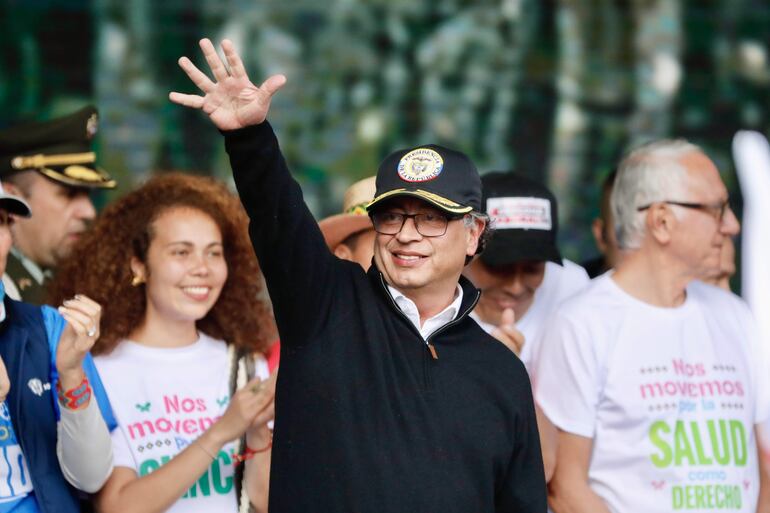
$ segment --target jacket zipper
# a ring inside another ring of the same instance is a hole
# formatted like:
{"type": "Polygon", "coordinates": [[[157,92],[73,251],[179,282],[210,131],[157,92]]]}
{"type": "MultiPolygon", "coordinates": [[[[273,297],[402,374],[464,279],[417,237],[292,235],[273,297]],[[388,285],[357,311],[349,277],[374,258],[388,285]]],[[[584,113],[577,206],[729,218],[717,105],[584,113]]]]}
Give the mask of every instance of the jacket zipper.
{"type": "Polygon", "coordinates": [[[430,377],[429,359],[428,353],[433,360],[438,360],[438,354],[434,344],[430,343],[433,338],[442,332],[460,322],[471,312],[478,302],[480,298],[480,291],[477,290],[476,296],[470,305],[459,315],[455,319],[444,325],[435,331],[425,339],[423,339],[422,335],[412,322],[399,307],[388,290],[381,272],[379,275],[381,284],[393,307],[406,322],[409,327],[419,338],[425,342],[427,350],[423,358],[424,386],[426,390],[432,389],[432,381],[430,377]]]}
{"type": "MultiPolygon", "coordinates": [[[[426,341],[430,347],[434,347],[430,342],[433,338],[450,327],[453,326],[463,320],[475,307],[478,302],[480,298],[480,291],[476,291],[476,296],[473,301],[466,310],[459,315],[453,320],[439,328],[427,337],[426,341]]],[[[435,353],[435,348],[430,352],[434,353],[434,359],[438,359],[437,353],[435,353]]]]}

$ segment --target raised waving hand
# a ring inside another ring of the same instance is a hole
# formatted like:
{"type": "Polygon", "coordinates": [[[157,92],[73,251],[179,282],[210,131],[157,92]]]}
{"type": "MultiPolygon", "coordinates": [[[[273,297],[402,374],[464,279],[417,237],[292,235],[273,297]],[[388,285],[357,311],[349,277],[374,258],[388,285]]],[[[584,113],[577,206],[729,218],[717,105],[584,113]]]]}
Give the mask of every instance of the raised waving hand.
{"type": "Polygon", "coordinates": [[[227,66],[223,63],[210,39],[201,39],[200,46],[214,78],[213,81],[186,57],[181,57],[178,62],[181,67],[204,95],[185,94],[171,91],[169,98],[172,102],[189,107],[203,110],[220,130],[233,130],[262,123],[266,119],[272,96],[287,82],[284,75],[272,75],[258,87],[250,81],[242,62],[231,41],[226,39],[222,41],[221,46],[227,62],[227,66]]]}

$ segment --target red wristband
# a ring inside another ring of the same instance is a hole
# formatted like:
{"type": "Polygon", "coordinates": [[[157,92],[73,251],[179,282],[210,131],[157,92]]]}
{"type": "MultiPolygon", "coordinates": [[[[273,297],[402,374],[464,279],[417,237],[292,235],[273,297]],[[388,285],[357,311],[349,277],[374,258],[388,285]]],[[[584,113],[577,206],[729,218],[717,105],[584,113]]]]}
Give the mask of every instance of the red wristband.
{"type": "Polygon", "coordinates": [[[272,436],[268,444],[264,448],[258,449],[253,449],[247,446],[242,454],[237,454],[233,456],[234,463],[233,464],[237,466],[241,463],[252,458],[257,454],[264,452],[272,448],[272,436]]]}
{"type": "Polygon", "coordinates": [[[88,403],[91,397],[92,393],[87,377],[84,374],[84,377],[80,384],[76,387],[67,391],[62,390],[61,381],[57,381],[56,389],[59,402],[68,409],[73,410],[83,409],[88,403]]]}

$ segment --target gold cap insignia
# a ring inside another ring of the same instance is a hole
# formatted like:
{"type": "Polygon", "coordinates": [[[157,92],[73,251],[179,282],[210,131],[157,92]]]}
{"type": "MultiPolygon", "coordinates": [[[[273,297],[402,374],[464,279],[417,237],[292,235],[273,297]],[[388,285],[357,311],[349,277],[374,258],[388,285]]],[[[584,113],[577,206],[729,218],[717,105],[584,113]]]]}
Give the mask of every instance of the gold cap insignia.
{"type": "Polygon", "coordinates": [[[77,165],[66,166],[63,172],[63,174],[70,178],[77,180],[88,182],[101,182],[103,179],[102,175],[90,168],[77,165]]]}
{"type": "Polygon", "coordinates": [[[98,128],[98,115],[95,113],[88,118],[86,125],[86,133],[87,139],[91,140],[96,135],[98,128]]]}
{"type": "Polygon", "coordinates": [[[14,157],[11,162],[11,166],[15,169],[26,169],[41,168],[49,166],[60,166],[76,164],[87,164],[95,162],[95,154],[91,152],[79,153],[51,155],[38,154],[36,155],[14,157]]]}

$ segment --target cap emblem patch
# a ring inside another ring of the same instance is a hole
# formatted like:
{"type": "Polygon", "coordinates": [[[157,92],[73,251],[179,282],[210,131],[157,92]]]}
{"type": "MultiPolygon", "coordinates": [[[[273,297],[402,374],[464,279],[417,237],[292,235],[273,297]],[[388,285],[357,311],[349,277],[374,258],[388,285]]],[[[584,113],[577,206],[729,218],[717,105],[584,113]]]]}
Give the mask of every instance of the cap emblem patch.
{"type": "Polygon", "coordinates": [[[96,135],[98,128],[98,115],[95,113],[88,118],[86,125],[86,136],[89,141],[96,135]]]}
{"type": "Polygon", "coordinates": [[[513,229],[536,230],[552,231],[551,203],[549,199],[530,197],[497,197],[487,199],[487,213],[493,221],[495,229],[513,229]]]}
{"type": "Polygon", "coordinates": [[[401,158],[397,167],[398,174],[401,179],[408,182],[422,182],[434,179],[440,174],[443,169],[443,159],[439,153],[429,148],[419,148],[409,152],[401,158]]]}

